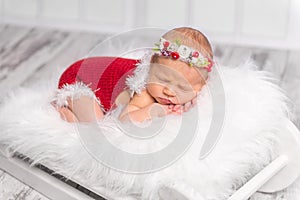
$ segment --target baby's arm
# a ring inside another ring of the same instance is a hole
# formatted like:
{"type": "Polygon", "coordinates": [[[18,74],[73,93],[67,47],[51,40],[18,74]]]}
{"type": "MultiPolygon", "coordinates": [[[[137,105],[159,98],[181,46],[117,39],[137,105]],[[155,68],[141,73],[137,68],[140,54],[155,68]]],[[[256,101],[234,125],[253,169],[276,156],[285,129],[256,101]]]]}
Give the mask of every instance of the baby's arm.
{"type": "Polygon", "coordinates": [[[119,118],[121,121],[130,120],[141,122],[150,119],[154,117],[159,117],[171,113],[168,108],[168,105],[161,105],[157,103],[155,103],[154,99],[148,94],[147,90],[143,90],[139,95],[135,94],[128,104],[124,109],[120,115],[119,118]]]}

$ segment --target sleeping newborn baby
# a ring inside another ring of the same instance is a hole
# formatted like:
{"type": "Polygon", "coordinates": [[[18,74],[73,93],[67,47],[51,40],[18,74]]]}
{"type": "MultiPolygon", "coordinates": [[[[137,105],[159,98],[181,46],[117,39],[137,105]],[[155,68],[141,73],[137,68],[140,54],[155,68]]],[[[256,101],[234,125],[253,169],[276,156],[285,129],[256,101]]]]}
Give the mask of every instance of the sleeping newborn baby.
{"type": "MultiPolygon", "coordinates": [[[[151,119],[155,117],[160,117],[171,114],[180,114],[189,110],[196,102],[196,98],[198,93],[205,84],[209,73],[213,65],[213,57],[211,45],[206,37],[199,31],[195,29],[187,27],[182,27],[170,30],[162,36],[153,51],[151,58],[146,84],[132,95],[124,86],[114,86],[127,74],[128,79],[130,71],[135,69],[139,62],[138,60],[119,58],[115,58],[105,66],[105,62],[98,59],[106,69],[98,69],[99,65],[84,63],[88,66],[88,70],[81,70],[82,62],[73,67],[72,70],[66,70],[62,76],[59,83],[59,89],[53,104],[60,113],[62,118],[69,122],[90,122],[100,120],[104,117],[105,113],[113,108],[116,104],[127,103],[119,117],[120,121],[126,121],[131,120],[141,122],[151,119]],[[97,73],[102,77],[93,84],[93,80],[97,73]],[[79,72],[84,75],[79,76],[79,72]],[[86,75],[90,72],[91,76],[86,75]]],[[[105,57],[106,60],[110,58],[105,57]]]]}

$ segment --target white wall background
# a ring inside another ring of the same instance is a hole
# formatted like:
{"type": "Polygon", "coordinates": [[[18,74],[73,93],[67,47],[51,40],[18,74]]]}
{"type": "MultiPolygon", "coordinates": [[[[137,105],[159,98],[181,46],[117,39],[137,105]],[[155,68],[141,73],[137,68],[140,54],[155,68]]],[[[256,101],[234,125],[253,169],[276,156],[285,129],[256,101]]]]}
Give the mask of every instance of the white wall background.
{"type": "Polygon", "coordinates": [[[0,0],[0,22],[5,23],[13,23],[42,26],[50,26],[64,29],[97,31],[102,32],[116,32],[128,30],[138,27],[150,26],[166,28],[171,28],[177,26],[188,25],[197,27],[204,31],[213,42],[236,44],[243,44],[261,46],[265,46],[275,48],[300,49],[300,0],[184,0],[94,0],[0,0]]]}

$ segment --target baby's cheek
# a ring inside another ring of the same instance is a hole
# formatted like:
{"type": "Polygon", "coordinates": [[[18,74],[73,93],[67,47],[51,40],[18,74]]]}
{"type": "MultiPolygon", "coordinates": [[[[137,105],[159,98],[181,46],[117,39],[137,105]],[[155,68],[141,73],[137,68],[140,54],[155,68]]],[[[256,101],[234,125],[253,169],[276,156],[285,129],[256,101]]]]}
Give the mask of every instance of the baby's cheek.
{"type": "Polygon", "coordinates": [[[196,97],[196,93],[191,91],[189,92],[178,92],[177,99],[179,103],[179,104],[183,104],[189,102],[194,98],[196,97]]]}
{"type": "Polygon", "coordinates": [[[147,90],[150,95],[153,96],[154,96],[159,93],[161,89],[160,90],[161,87],[159,85],[155,84],[148,84],[147,86],[147,90]]]}

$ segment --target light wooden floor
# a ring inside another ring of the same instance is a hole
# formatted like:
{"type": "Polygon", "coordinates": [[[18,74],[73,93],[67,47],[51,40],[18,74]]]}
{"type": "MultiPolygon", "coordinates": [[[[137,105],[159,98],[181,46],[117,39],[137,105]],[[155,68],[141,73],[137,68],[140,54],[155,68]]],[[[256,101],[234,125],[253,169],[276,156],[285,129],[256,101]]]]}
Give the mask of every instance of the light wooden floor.
{"type": "Polygon", "coordinates": [[[0,171],[0,199],[3,200],[49,200],[41,194],[29,187],[24,184],[10,175],[1,170],[0,171]]]}
{"type": "MultiPolygon", "coordinates": [[[[2,97],[9,91],[20,86],[20,85],[29,87],[35,84],[41,79],[50,79],[57,75],[57,72],[65,68],[73,62],[83,57],[89,53],[93,47],[107,37],[103,34],[77,32],[67,32],[50,29],[22,27],[12,25],[0,24],[0,89],[2,97]]],[[[230,65],[235,66],[247,59],[252,58],[262,70],[266,70],[272,72],[278,79],[280,84],[294,103],[291,107],[298,117],[300,114],[300,51],[279,50],[267,49],[256,47],[221,45],[215,44],[215,55],[219,63],[226,65],[230,65]]],[[[25,199],[48,199],[6,173],[0,170],[0,200],[25,199]]],[[[295,121],[300,128],[299,117],[295,121]]]]}

